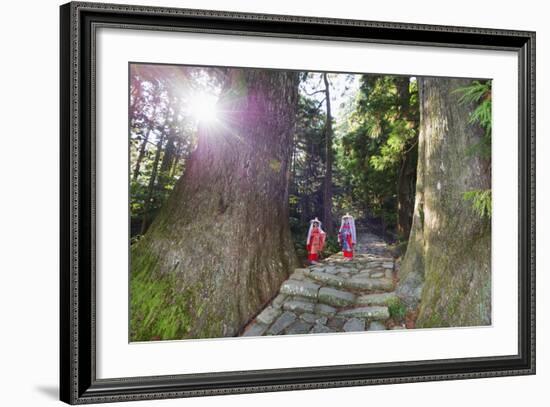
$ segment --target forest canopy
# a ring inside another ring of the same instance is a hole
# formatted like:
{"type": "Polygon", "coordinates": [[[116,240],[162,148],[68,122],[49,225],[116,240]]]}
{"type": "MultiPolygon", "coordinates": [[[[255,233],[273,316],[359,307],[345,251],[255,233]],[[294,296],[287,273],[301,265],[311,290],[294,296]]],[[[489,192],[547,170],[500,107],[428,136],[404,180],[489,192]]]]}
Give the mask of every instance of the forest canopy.
{"type": "MultiPolygon", "coordinates": [[[[289,181],[290,223],[298,252],[303,252],[302,240],[310,219],[317,217],[323,220],[325,229],[332,232],[341,213],[352,212],[358,217],[369,221],[390,239],[406,240],[411,221],[414,192],[418,131],[418,93],[416,77],[379,75],[299,72],[299,99],[292,145],[289,181]]],[[[226,69],[220,68],[153,65],[132,65],[130,87],[130,158],[131,234],[134,241],[145,232],[184,171],[187,160],[196,146],[196,137],[199,121],[221,121],[223,117],[216,117],[216,104],[226,69]]]]}

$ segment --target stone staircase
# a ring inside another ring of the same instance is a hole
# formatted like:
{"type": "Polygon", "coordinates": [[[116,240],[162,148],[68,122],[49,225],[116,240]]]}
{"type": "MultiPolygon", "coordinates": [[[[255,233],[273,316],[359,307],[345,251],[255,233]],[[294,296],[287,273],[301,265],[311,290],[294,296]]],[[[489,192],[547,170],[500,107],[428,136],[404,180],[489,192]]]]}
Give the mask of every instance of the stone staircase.
{"type": "MultiPolygon", "coordinates": [[[[397,297],[394,291],[394,262],[384,242],[374,235],[360,232],[353,261],[345,261],[341,253],[331,256],[316,265],[297,269],[281,286],[278,294],[245,328],[241,336],[279,335],[382,330],[386,329],[386,322],[390,317],[388,302],[397,297]]],[[[396,326],[391,329],[398,329],[402,326],[396,326]]]]}

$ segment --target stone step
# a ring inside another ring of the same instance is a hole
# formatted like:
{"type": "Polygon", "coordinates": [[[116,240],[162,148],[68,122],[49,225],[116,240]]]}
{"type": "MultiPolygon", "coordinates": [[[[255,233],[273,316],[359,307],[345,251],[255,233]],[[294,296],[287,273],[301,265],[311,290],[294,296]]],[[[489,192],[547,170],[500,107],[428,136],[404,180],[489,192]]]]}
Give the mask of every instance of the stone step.
{"type": "Polygon", "coordinates": [[[300,315],[300,319],[301,319],[309,323],[324,324],[326,324],[327,320],[327,316],[322,316],[318,314],[308,313],[304,313],[300,315]]]}
{"type": "Polygon", "coordinates": [[[315,304],[311,302],[303,301],[296,299],[285,301],[282,306],[283,310],[288,311],[303,313],[313,313],[315,309],[315,304]]]}
{"type": "Polygon", "coordinates": [[[370,268],[364,268],[360,270],[357,274],[361,276],[361,277],[380,278],[386,278],[391,279],[393,276],[393,270],[391,269],[387,269],[380,267],[376,266],[378,267],[370,268]]]}
{"type": "Polygon", "coordinates": [[[337,315],[338,316],[349,318],[351,317],[368,319],[369,321],[376,320],[385,320],[390,318],[388,307],[382,306],[363,306],[349,309],[338,312],[337,315]]]}
{"type": "Polygon", "coordinates": [[[295,322],[297,318],[296,314],[286,311],[282,314],[281,314],[269,328],[267,331],[267,335],[277,335],[281,333],[285,329],[295,322]]]}
{"type": "Polygon", "coordinates": [[[365,329],[365,320],[363,319],[356,318],[352,318],[348,320],[347,320],[342,329],[343,329],[344,332],[355,332],[364,331],[365,329]]]}
{"type": "Polygon", "coordinates": [[[345,288],[363,291],[369,290],[370,291],[392,291],[394,288],[394,284],[392,279],[385,278],[371,278],[360,274],[347,279],[344,281],[343,286],[345,288]]]}
{"type": "Polygon", "coordinates": [[[306,281],[301,281],[291,279],[284,281],[280,288],[280,293],[295,296],[300,296],[308,298],[316,299],[318,297],[318,293],[321,286],[317,284],[306,281]]]}
{"type": "Polygon", "coordinates": [[[270,324],[283,312],[279,309],[271,306],[267,306],[261,313],[257,315],[256,320],[261,323],[269,325],[270,324]]]}
{"type": "MultiPolygon", "coordinates": [[[[279,314],[281,309],[287,311],[302,313],[310,313],[322,316],[333,316],[338,310],[338,306],[334,306],[318,300],[306,297],[296,296],[290,296],[283,302],[279,308],[279,314]]],[[[353,305],[354,301],[350,298],[348,302],[345,303],[348,305],[353,305]]],[[[330,295],[331,293],[326,294],[323,291],[323,299],[325,295],[330,295]]],[[[276,308],[272,306],[269,306],[265,309],[276,308]]],[[[276,315],[276,312],[271,312],[270,315],[276,315]]],[[[333,303],[339,300],[333,300],[332,303],[333,303]]]]}
{"type": "Polygon", "coordinates": [[[392,292],[372,294],[361,295],[356,298],[356,305],[378,305],[383,306],[388,304],[388,302],[392,301],[397,298],[396,292],[392,292]]]}
{"type": "Polygon", "coordinates": [[[384,270],[380,271],[376,269],[375,270],[369,273],[369,277],[372,278],[382,278],[386,276],[386,274],[384,270]]]}
{"type": "Polygon", "coordinates": [[[345,291],[329,287],[323,287],[319,290],[319,294],[318,296],[319,302],[332,306],[339,307],[343,307],[351,305],[355,303],[356,296],[352,293],[345,291]]]}
{"type": "Polygon", "coordinates": [[[372,321],[369,325],[367,330],[370,331],[379,331],[386,330],[386,326],[382,323],[378,321],[372,321]]]}
{"type": "Polygon", "coordinates": [[[283,304],[289,297],[289,296],[285,294],[279,293],[273,300],[271,303],[271,306],[275,308],[281,308],[283,304]]]}
{"type": "Polygon", "coordinates": [[[285,330],[285,334],[293,335],[298,334],[304,334],[308,333],[313,326],[315,324],[301,320],[297,320],[285,330]]]}
{"type": "Polygon", "coordinates": [[[367,258],[369,261],[384,262],[390,263],[391,261],[393,264],[394,260],[394,259],[390,257],[379,256],[377,255],[367,254],[367,258]]]}
{"type": "Polygon", "coordinates": [[[243,336],[262,336],[266,331],[269,326],[269,325],[264,324],[257,322],[255,322],[250,325],[242,335],[243,336]]]}
{"type": "Polygon", "coordinates": [[[333,316],[336,314],[337,310],[336,308],[326,304],[318,303],[315,307],[315,313],[324,316],[331,317],[329,316],[333,316]]]}
{"type": "Polygon", "coordinates": [[[340,276],[329,273],[319,270],[314,270],[309,273],[308,277],[319,282],[327,285],[332,287],[339,288],[344,286],[345,278],[340,276]]]}
{"type": "Polygon", "coordinates": [[[334,332],[334,331],[325,325],[323,324],[316,323],[310,331],[310,333],[330,333],[334,332]]]}

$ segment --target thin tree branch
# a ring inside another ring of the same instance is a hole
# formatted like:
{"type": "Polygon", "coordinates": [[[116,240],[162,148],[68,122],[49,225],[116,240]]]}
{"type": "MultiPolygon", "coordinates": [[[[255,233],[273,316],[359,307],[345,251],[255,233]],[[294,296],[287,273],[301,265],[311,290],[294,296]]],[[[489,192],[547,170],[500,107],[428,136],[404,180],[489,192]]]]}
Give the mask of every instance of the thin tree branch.
{"type": "Polygon", "coordinates": [[[311,96],[312,96],[319,93],[325,93],[325,91],[323,88],[322,90],[318,90],[311,93],[309,93],[305,91],[304,92],[306,95],[311,96]]]}

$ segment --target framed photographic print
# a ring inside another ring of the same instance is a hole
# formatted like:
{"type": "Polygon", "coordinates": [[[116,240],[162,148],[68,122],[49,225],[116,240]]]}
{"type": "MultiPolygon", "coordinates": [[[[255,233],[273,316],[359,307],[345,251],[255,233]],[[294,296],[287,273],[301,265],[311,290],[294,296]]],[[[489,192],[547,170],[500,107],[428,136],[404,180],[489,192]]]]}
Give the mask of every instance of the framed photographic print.
{"type": "Polygon", "coordinates": [[[135,6],[73,2],[60,6],[61,145],[60,400],[75,404],[530,374],[535,374],[535,36],[533,32],[135,6]]]}

